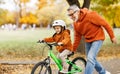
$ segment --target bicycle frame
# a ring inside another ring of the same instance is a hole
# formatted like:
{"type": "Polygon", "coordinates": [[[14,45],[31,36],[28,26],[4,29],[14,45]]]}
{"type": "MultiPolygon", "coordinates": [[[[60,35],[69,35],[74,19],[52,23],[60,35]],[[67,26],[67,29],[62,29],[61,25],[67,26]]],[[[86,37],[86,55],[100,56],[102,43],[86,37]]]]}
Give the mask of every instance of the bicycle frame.
{"type": "MultiPolygon", "coordinates": [[[[47,44],[50,48],[48,52],[48,57],[51,57],[54,61],[56,64],[60,72],[63,68],[62,63],[62,62],[63,61],[56,57],[56,56],[52,51],[52,45],[53,45],[55,44],[50,45],[52,44],[47,44]]],[[[68,58],[67,56],[66,60],[66,64],[67,62],[70,66],[71,64],[73,68],[71,71],[68,71],[68,74],[70,73],[71,74],[79,72],[82,72],[82,68],[79,67],[75,64],[71,62],[68,58]]],[[[48,59],[49,61],[51,60],[49,59],[48,59]]],[[[49,64],[50,64],[50,63],[49,62],[49,64]]]]}
{"type": "MultiPolygon", "coordinates": [[[[52,58],[58,67],[60,71],[63,69],[62,64],[61,65],[62,61],[56,57],[52,51],[53,50],[49,50],[49,52],[48,56],[52,58]]],[[[74,69],[73,70],[68,72],[68,74],[71,73],[69,74],[73,73],[82,72],[82,69],[74,64],[68,59],[66,59],[66,63],[71,64],[72,65],[74,69]]]]}
{"type": "Polygon", "coordinates": [[[56,57],[52,51],[53,50],[49,50],[48,56],[50,56],[54,61],[58,67],[60,71],[63,69],[63,68],[61,64],[62,61],[56,57]]]}

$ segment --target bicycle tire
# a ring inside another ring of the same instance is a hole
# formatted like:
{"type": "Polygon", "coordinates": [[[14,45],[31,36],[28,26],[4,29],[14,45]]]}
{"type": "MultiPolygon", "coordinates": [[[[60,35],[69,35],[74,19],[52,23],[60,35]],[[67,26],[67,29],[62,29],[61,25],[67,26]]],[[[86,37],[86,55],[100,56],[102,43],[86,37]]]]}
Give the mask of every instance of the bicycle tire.
{"type": "MultiPolygon", "coordinates": [[[[82,72],[78,73],[73,73],[76,74],[84,74],[84,72],[86,64],[86,60],[84,58],[80,57],[77,57],[73,59],[72,62],[72,63],[77,64],[78,67],[78,64],[81,64],[79,65],[82,69],[82,72]]],[[[68,70],[69,71],[73,70],[72,69],[72,65],[69,65],[68,70]]],[[[71,74],[70,72],[69,74],[71,74]]]]}
{"type": "Polygon", "coordinates": [[[44,62],[40,62],[36,64],[33,68],[31,72],[31,74],[48,74],[52,74],[51,67],[46,64],[48,63],[44,62]],[[41,69],[37,70],[37,68],[38,68],[41,67],[41,69]],[[38,73],[35,72],[38,71],[38,73]],[[47,72],[48,73],[46,73],[46,72],[47,72]]]}

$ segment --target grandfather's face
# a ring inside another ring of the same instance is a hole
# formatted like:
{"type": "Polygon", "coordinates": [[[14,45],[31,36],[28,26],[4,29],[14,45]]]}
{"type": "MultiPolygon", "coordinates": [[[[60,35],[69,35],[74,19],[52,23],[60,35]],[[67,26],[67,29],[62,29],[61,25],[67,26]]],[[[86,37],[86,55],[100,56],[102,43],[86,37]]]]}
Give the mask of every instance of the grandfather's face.
{"type": "Polygon", "coordinates": [[[69,10],[68,12],[68,16],[74,21],[76,22],[78,20],[79,16],[79,11],[77,11],[69,10]]]}

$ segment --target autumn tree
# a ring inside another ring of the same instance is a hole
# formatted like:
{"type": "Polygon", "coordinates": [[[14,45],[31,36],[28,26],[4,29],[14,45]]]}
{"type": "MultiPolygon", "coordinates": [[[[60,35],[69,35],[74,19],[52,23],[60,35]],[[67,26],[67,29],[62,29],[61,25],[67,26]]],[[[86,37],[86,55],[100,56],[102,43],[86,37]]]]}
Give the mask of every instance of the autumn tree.
{"type": "Polygon", "coordinates": [[[38,24],[38,20],[36,16],[36,15],[33,14],[29,12],[30,13],[26,13],[28,14],[26,15],[21,18],[20,17],[20,22],[21,24],[24,23],[31,25],[36,24],[38,24]]]}
{"type": "MultiPolygon", "coordinates": [[[[5,18],[7,14],[8,11],[6,10],[4,10],[0,8],[0,25],[5,24],[6,20],[6,18],[5,18]]],[[[4,4],[6,3],[2,0],[0,0],[0,4],[4,4]]]]}
{"type": "Polygon", "coordinates": [[[37,2],[38,9],[41,9],[47,6],[53,6],[55,1],[56,0],[38,0],[39,2],[38,4],[37,2]]]}
{"type": "Polygon", "coordinates": [[[67,20],[68,18],[66,14],[66,4],[67,4],[65,0],[61,0],[58,2],[55,1],[57,0],[47,0],[45,3],[44,0],[40,0],[40,3],[38,6],[39,8],[37,12],[37,16],[39,21],[39,23],[44,24],[42,25],[46,27],[48,24],[52,24],[53,20],[58,19],[63,19],[63,20],[68,22],[69,23],[67,20]],[[43,3],[42,7],[40,4],[43,3]]]}
{"type": "Polygon", "coordinates": [[[16,16],[16,24],[17,24],[17,26],[19,26],[19,18],[21,18],[23,14],[23,15],[26,14],[26,3],[29,2],[30,0],[14,0],[15,5],[16,4],[16,10],[18,10],[18,11],[16,11],[16,15],[15,15],[16,16]],[[23,4],[23,5],[22,5],[23,4]],[[19,9],[19,10],[18,9],[19,9]]]}
{"type": "Polygon", "coordinates": [[[117,16],[120,16],[119,11],[120,13],[120,0],[92,0],[91,9],[96,11],[100,14],[109,22],[111,26],[116,27],[120,27],[120,23],[119,20],[120,22],[120,17],[117,16]]]}
{"type": "Polygon", "coordinates": [[[4,10],[0,8],[0,25],[5,24],[7,20],[6,21],[6,17],[8,12],[7,10],[4,10]]]}
{"type": "Polygon", "coordinates": [[[14,12],[8,12],[6,16],[6,23],[10,23],[14,24],[15,23],[15,19],[14,12]]]}

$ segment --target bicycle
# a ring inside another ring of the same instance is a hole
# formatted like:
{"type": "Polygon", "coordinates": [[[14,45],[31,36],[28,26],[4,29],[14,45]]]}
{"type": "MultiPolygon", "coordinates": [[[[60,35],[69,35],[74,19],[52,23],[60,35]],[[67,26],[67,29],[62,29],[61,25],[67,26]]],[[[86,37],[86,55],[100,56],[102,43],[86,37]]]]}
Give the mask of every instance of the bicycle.
{"type": "MultiPolygon", "coordinates": [[[[45,42],[43,43],[47,44],[47,46],[51,47],[49,48],[48,57],[44,59],[44,60],[39,62],[36,64],[35,65],[32,70],[31,73],[32,74],[52,74],[52,71],[50,65],[50,58],[54,59],[53,60],[56,64],[60,72],[62,69],[63,68],[61,63],[62,61],[56,57],[52,50],[54,49],[52,47],[57,45],[57,43],[49,43],[45,42]]],[[[86,66],[86,60],[85,59],[81,57],[77,57],[75,58],[71,61],[70,62],[69,57],[73,55],[73,53],[71,53],[71,54],[67,56],[66,61],[67,64],[69,64],[68,70],[67,74],[78,74],[76,73],[81,74],[83,74],[85,66],[86,66]]],[[[42,42],[37,42],[40,43],[42,42]]]]}

